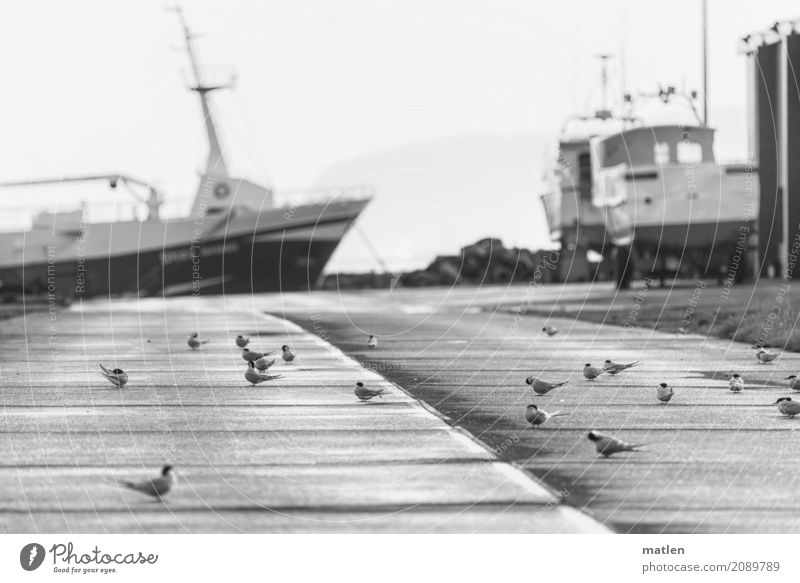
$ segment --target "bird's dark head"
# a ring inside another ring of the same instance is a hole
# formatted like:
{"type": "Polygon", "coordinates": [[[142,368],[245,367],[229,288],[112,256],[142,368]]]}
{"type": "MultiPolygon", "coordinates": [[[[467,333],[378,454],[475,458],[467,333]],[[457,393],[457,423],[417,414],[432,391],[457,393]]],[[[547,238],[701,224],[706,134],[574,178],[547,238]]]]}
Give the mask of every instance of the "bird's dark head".
{"type": "Polygon", "coordinates": [[[162,476],[167,476],[171,474],[174,468],[170,465],[164,465],[162,469],[162,476]]]}
{"type": "Polygon", "coordinates": [[[541,330],[546,332],[547,331],[547,327],[546,326],[542,328],[543,329],[541,330]]]}
{"type": "Polygon", "coordinates": [[[663,388],[667,388],[668,385],[665,383],[660,383],[660,385],[659,386],[663,388]]]}
{"type": "Polygon", "coordinates": [[[789,380],[796,379],[797,377],[797,375],[791,375],[785,378],[787,379],[784,380],[789,380]]]}
{"type": "Polygon", "coordinates": [[[289,349],[289,346],[287,345],[283,345],[282,348],[283,351],[285,351],[289,349]]]}
{"type": "Polygon", "coordinates": [[[533,404],[529,404],[526,408],[527,410],[531,410],[532,409],[538,411],[538,409],[537,405],[533,404]]]}
{"type": "Polygon", "coordinates": [[[237,335],[237,339],[243,339],[243,335],[242,334],[238,334],[240,335],[237,335]]]}
{"type": "Polygon", "coordinates": [[[196,338],[198,337],[198,333],[194,332],[196,333],[192,333],[191,336],[192,338],[196,338]]]}
{"type": "Polygon", "coordinates": [[[361,388],[365,387],[364,386],[363,382],[357,382],[356,385],[357,387],[361,388]]]}
{"type": "Polygon", "coordinates": [[[243,352],[246,353],[247,353],[251,352],[249,348],[243,348],[243,352]]]}
{"type": "Polygon", "coordinates": [[[591,441],[598,441],[600,438],[598,434],[593,430],[587,434],[587,438],[591,441]]]}
{"type": "Polygon", "coordinates": [[[740,375],[738,373],[734,373],[733,375],[732,373],[732,378],[740,378],[740,375]]]}
{"type": "Polygon", "coordinates": [[[773,404],[778,404],[785,401],[791,401],[793,400],[789,397],[782,397],[784,398],[780,398],[773,404]]]}
{"type": "Polygon", "coordinates": [[[527,377],[525,382],[527,383],[525,384],[531,385],[535,382],[534,381],[533,377],[527,377]]]}
{"type": "Polygon", "coordinates": [[[586,367],[591,367],[591,364],[590,363],[586,363],[585,366],[586,367]]]}
{"type": "Polygon", "coordinates": [[[122,369],[116,368],[112,370],[112,372],[119,375],[119,374],[123,374],[124,372],[122,369]]]}

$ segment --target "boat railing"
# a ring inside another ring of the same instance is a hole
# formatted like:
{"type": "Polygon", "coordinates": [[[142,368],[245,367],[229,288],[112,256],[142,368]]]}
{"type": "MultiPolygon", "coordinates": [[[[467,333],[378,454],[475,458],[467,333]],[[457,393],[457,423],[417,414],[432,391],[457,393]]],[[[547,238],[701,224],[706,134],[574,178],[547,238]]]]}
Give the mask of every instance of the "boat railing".
{"type": "MultiPolygon", "coordinates": [[[[103,222],[144,221],[149,216],[147,205],[131,198],[123,197],[112,200],[81,203],[45,200],[38,204],[34,201],[17,204],[0,204],[0,232],[12,232],[30,230],[43,213],[51,215],[58,215],[57,226],[81,222],[81,215],[77,213],[82,210],[82,222],[87,224],[103,222]]],[[[273,208],[285,208],[311,204],[321,204],[370,199],[374,196],[374,187],[362,185],[353,186],[303,189],[290,189],[274,192],[272,204],[273,208]]],[[[160,203],[159,216],[163,219],[174,219],[189,216],[195,197],[170,197],[160,203]]]]}

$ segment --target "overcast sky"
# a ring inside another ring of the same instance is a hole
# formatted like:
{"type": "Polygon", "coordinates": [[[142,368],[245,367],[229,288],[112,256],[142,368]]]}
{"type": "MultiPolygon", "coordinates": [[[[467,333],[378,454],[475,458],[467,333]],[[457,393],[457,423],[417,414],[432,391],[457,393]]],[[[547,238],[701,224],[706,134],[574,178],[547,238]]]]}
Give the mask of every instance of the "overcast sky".
{"type": "MultiPolygon", "coordinates": [[[[222,77],[229,65],[239,74],[236,90],[215,95],[215,108],[232,170],[280,189],[306,187],[333,180],[370,182],[379,192],[360,224],[386,262],[396,269],[423,265],[437,253],[450,253],[481,236],[496,235],[508,243],[535,247],[548,244],[538,198],[538,182],[565,116],[591,109],[600,96],[596,53],[623,54],[629,91],[651,91],[660,83],[700,89],[700,0],[602,0],[516,1],[370,0],[183,2],[191,27],[205,35],[197,41],[201,57],[213,76],[222,77]]],[[[120,170],[157,182],[170,198],[192,195],[206,148],[196,96],[185,90],[187,64],[176,19],[162,1],[50,1],[5,3],[0,24],[0,179],[120,170]]],[[[718,126],[717,153],[725,159],[746,156],[745,59],[737,53],[737,38],[800,12],[792,1],[709,0],[711,124],[718,126]]],[[[333,265],[347,269],[377,267],[358,237],[350,234],[333,265]]],[[[27,203],[5,190],[0,205],[7,209],[27,203]]],[[[613,93],[620,94],[620,58],[612,66],[613,93]]]]}

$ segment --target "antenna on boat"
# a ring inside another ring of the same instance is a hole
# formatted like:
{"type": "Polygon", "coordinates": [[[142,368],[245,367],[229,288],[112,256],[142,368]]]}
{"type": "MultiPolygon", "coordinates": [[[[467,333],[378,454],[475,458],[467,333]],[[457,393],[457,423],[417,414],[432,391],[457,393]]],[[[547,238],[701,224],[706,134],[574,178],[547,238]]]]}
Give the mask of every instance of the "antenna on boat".
{"type": "Polygon", "coordinates": [[[211,111],[208,94],[214,91],[233,87],[235,82],[235,75],[226,83],[213,85],[204,83],[201,68],[194,49],[193,40],[196,36],[190,30],[181,6],[177,3],[167,8],[177,14],[184,34],[186,49],[189,58],[194,79],[194,86],[189,88],[199,94],[209,143],[209,152],[206,166],[205,175],[220,177],[227,177],[228,173],[216,127],[211,111]]]}
{"type": "Polygon", "coordinates": [[[599,54],[595,56],[601,60],[601,78],[602,94],[601,109],[596,112],[596,117],[600,119],[607,119],[611,117],[611,113],[608,107],[608,60],[613,56],[610,54],[599,54]]]}
{"type": "Polygon", "coordinates": [[[707,13],[707,0],[702,0],[702,82],[703,104],[703,115],[702,122],[703,126],[707,126],[709,117],[708,98],[708,55],[707,46],[708,42],[707,13]]]}

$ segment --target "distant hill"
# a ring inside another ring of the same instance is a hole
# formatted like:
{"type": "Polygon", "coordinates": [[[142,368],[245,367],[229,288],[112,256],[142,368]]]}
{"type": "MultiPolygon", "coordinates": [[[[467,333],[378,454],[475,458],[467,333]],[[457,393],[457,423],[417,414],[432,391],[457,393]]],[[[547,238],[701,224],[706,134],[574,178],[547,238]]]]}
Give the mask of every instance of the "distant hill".
{"type": "MultiPolygon", "coordinates": [[[[474,241],[488,233],[496,235],[513,246],[538,248],[549,245],[546,225],[539,197],[542,173],[550,159],[554,141],[537,135],[472,135],[420,142],[405,142],[360,156],[347,157],[326,169],[316,181],[319,186],[364,183],[375,186],[377,197],[358,221],[358,227],[372,244],[390,271],[402,271],[425,266],[437,255],[474,241]]],[[[380,270],[381,266],[359,234],[350,232],[326,269],[328,273],[380,270]]]]}

